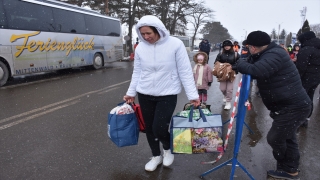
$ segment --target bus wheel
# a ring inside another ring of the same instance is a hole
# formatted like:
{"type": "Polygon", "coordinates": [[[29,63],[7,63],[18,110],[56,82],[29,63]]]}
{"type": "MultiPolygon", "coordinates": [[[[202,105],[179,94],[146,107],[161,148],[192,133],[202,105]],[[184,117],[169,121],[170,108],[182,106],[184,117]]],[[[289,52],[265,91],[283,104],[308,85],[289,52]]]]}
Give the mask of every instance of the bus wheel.
{"type": "Polygon", "coordinates": [[[1,60],[0,62],[0,86],[3,86],[7,81],[9,77],[9,72],[7,67],[1,60]]]}
{"type": "Polygon", "coordinates": [[[103,65],[103,60],[102,56],[98,53],[97,53],[94,55],[93,64],[94,69],[100,69],[103,65]]]}

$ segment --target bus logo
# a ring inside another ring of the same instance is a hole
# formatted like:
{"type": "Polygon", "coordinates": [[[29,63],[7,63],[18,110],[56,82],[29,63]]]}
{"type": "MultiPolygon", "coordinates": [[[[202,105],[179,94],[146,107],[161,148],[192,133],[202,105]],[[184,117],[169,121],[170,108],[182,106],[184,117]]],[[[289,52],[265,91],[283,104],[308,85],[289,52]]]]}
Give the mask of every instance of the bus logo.
{"type": "Polygon", "coordinates": [[[41,52],[44,51],[62,51],[66,50],[66,56],[68,56],[69,55],[71,50],[90,50],[88,49],[94,50],[94,41],[93,43],[94,37],[91,38],[90,41],[85,42],[83,38],[75,37],[73,42],[70,41],[64,42],[51,41],[50,37],[46,42],[33,40],[29,41],[29,37],[35,36],[41,33],[39,32],[41,31],[37,31],[32,33],[27,34],[23,34],[17,35],[13,34],[10,39],[10,43],[14,42],[19,39],[23,38],[24,40],[23,45],[21,46],[16,46],[17,51],[14,55],[16,56],[14,57],[19,57],[25,49],[29,51],[29,52],[33,52],[39,49],[41,52]]]}

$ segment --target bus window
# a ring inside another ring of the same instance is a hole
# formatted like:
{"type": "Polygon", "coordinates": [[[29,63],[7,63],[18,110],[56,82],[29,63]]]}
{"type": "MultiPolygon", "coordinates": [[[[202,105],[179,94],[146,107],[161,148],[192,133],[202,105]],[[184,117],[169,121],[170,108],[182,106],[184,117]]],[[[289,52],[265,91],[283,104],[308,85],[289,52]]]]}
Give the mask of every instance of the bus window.
{"type": "Polygon", "coordinates": [[[10,29],[36,30],[37,31],[54,31],[54,27],[52,26],[53,22],[53,20],[51,8],[43,6],[39,6],[34,4],[20,1],[4,0],[3,0],[4,4],[5,11],[7,15],[8,27],[10,29]],[[19,9],[16,8],[19,7],[19,9]]]}
{"type": "Polygon", "coordinates": [[[87,34],[102,35],[103,35],[102,20],[101,18],[89,15],[85,15],[85,19],[87,34]]]}
{"type": "Polygon", "coordinates": [[[57,32],[70,33],[86,34],[86,30],[85,25],[84,15],[79,13],[69,11],[60,9],[53,8],[53,12],[55,21],[57,26],[57,32]]]}
{"type": "Polygon", "coordinates": [[[2,0],[0,0],[0,28],[5,28],[6,26],[6,22],[5,13],[4,13],[2,0]]]}
{"type": "Polygon", "coordinates": [[[111,36],[118,36],[118,37],[120,36],[120,32],[121,28],[119,22],[114,20],[103,18],[103,27],[104,35],[111,36]]]}

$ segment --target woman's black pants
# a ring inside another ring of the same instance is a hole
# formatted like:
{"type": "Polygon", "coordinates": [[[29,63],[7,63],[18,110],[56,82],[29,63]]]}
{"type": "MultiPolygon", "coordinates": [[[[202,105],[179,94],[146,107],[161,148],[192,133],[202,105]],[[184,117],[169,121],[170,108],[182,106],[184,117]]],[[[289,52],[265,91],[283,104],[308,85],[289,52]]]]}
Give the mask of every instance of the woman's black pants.
{"type": "Polygon", "coordinates": [[[171,119],[177,103],[177,95],[157,96],[143,95],[145,94],[138,93],[138,98],[142,113],[145,122],[146,128],[146,134],[148,142],[152,152],[152,156],[157,156],[161,155],[159,140],[162,144],[164,150],[170,150],[170,134],[168,130],[171,119]]]}

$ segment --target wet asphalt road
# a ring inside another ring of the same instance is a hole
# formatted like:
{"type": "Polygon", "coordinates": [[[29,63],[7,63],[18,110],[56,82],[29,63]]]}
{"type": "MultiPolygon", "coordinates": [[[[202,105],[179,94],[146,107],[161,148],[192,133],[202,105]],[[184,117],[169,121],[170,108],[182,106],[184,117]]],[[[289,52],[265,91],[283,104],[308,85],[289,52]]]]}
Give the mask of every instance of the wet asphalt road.
{"type": "MultiPolygon", "coordinates": [[[[145,135],[140,133],[139,144],[135,146],[119,148],[115,146],[107,136],[107,113],[120,102],[128,87],[133,67],[133,62],[124,61],[112,63],[101,70],[91,70],[87,68],[56,72],[16,78],[0,89],[0,180],[23,179],[79,179],[134,180],[197,180],[201,174],[233,157],[233,150],[235,126],[230,137],[228,149],[220,161],[213,165],[201,165],[200,161],[210,161],[216,158],[218,154],[180,155],[175,155],[175,162],[168,168],[160,166],[155,172],[145,172],[144,166],[151,156],[145,135]]],[[[266,141],[266,136],[272,122],[268,111],[262,103],[261,99],[255,95],[255,85],[252,85],[249,99],[252,103],[252,109],[247,111],[246,122],[255,133],[250,135],[248,129],[244,126],[241,145],[238,157],[239,161],[256,180],[267,179],[266,171],[275,168],[275,162],[270,148],[266,141]]],[[[320,179],[320,152],[319,147],[320,117],[318,94],[316,94],[314,101],[314,112],[308,129],[301,129],[298,135],[301,153],[301,180],[315,180],[320,179]]],[[[213,113],[221,114],[224,122],[230,118],[231,112],[223,110],[222,95],[219,89],[219,84],[215,78],[208,93],[208,103],[213,113]]],[[[225,166],[203,177],[206,179],[212,179],[219,180],[230,179],[231,166],[225,166]]],[[[183,91],[178,97],[178,102],[175,113],[182,110],[184,104],[188,102],[185,94],[183,91]]],[[[234,179],[250,179],[238,166],[236,170],[234,179]]],[[[212,67],[217,52],[211,52],[209,63],[212,67]]],[[[241,76],[239,74],[235,84],[235,91],[241,76]]],[[[225,124],[224,133],[228,132],[225,124]]]]}

